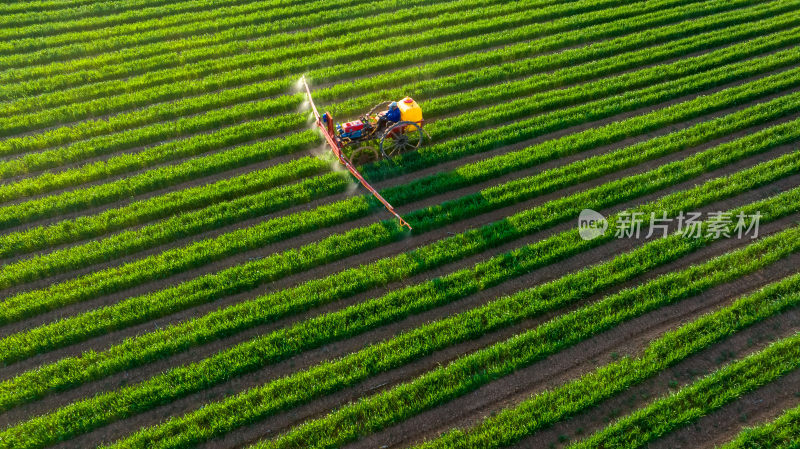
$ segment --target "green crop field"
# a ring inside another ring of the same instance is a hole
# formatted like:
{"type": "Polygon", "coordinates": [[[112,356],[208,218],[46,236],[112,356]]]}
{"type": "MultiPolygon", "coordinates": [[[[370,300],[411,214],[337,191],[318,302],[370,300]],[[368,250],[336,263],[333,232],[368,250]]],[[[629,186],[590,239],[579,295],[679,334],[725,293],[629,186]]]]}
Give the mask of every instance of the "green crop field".
{"type": "Polygon", "coordinates": [[[173,0],[0,0],[0,449],[67,448],[382,448],[800,448],[800,0],[173,0]]]}

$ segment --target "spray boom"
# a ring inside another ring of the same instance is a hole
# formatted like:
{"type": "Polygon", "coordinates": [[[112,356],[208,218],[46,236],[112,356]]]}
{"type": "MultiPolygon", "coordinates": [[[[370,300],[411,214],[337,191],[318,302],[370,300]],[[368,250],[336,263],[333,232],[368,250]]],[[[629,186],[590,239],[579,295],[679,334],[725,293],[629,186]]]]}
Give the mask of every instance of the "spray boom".
{"type": "Polygon", "coordinates": [[[350,173],[377,199],[385,206],[387,210],[397,218],[402,226],[408,227],[411,231],[411,226],[395,211],[391,204],[382,197],[363,177],[344,153],[336,137],[333,120],[329,112],[320,115],[313,100],[308,84],[307,84],[304,75],[301,79],[306,94],[315,118],[315,124],[321,131],[324,137],[334,154],[350,173]]]}

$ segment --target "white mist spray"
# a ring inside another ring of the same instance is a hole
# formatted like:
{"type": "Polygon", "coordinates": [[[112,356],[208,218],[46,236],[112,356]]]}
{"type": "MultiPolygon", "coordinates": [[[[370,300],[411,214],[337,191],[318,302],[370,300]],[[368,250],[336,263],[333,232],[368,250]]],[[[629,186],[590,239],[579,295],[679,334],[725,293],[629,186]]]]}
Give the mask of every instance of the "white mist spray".
{"type": "MultiPolygon", "coordinates": [[[[309,112],[306,122],[307,127],[316,131],[324,143],[310,151],[314,156],[328,163],[331,171],[345,174],[348,180],[347,195],[350,196],[358,189],[359,184],[353,180],[349,172],[332,153],[331,149],[325,141],[325,137],[320,129],[315,124],[316,119],[313,113],[309,112]]],[[[303,78],[299,78],[292,86],[294,93],[301,92],[305,93],[305,88],[303,82],[303,78]]],[[[304,100],[298,107],[298,112],[310,111],[310,99],[304,95],[304,100]]]]}

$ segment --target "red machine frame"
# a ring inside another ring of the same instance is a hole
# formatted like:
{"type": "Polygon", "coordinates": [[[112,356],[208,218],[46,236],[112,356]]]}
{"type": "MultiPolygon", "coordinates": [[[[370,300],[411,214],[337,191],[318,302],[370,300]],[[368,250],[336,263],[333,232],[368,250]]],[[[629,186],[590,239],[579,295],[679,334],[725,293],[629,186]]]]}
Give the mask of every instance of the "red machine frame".
{"type": "Polygon", "coordinates": [[[324,113],[327,115],[327,127],[323,122],[311,95],[310,89],[304,76],[302,80],[311,108],[315,117],[316,125],[322,132],[323,136],[342,165],[373,195],[385,206],[387,210],[397,218],[402,226],[406,226],[410,231],[412,228],[394,209],[391,204],[382,197],[362,176],[343,152],[339,144],[335,138],[334,126],[331,115],[327,112],[324,113]]]}

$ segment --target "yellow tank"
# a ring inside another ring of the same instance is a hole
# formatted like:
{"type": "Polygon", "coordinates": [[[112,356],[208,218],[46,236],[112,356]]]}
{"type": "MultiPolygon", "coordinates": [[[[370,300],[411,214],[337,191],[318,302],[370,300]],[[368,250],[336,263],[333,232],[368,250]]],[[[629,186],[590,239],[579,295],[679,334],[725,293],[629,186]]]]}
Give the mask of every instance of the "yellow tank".
{"type": "Polygon", "coordinates": [[[420,123],[423,120],[422,111],[420,107],[414,100],[409,97],[405,97],[405,98],[397,102],[399,108],[401,112],[401,121],[408,121],[420,123]]]}

